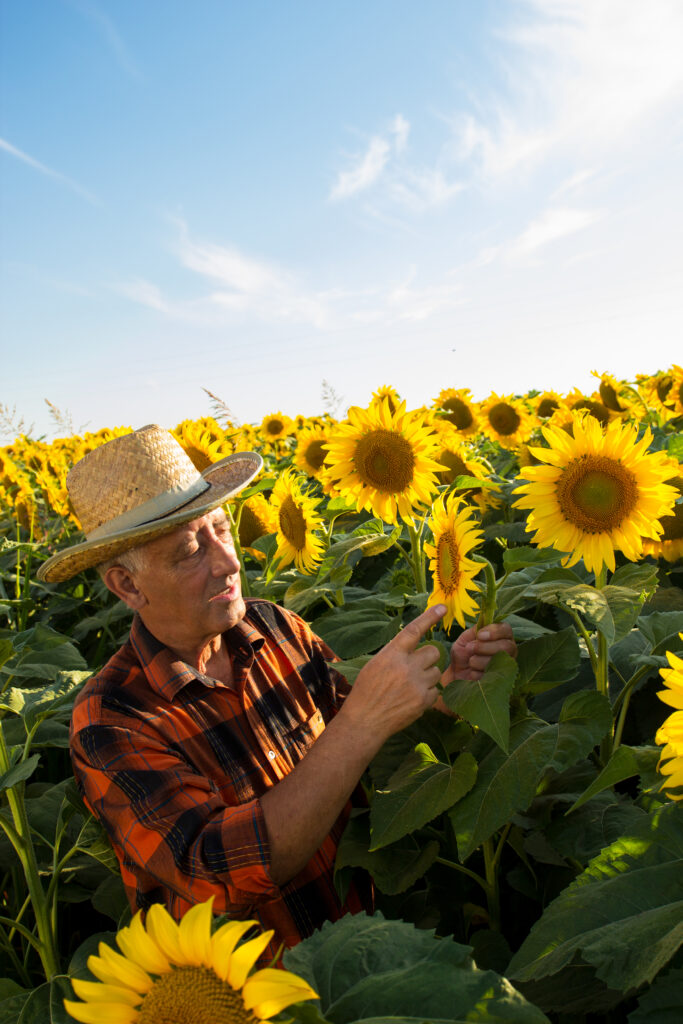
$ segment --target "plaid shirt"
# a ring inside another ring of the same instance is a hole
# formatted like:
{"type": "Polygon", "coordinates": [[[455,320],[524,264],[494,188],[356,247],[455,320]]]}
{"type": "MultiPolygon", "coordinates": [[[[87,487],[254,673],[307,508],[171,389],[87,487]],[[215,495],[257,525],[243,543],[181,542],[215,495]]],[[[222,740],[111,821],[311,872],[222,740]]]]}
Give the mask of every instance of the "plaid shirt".
{"type": "Polygon", "coordinates": [[[243,919],[253,917],[276,933],[263,959],[270,959],[282,941],[290,947],[328,920],[365,907],[353,886],[343,907],[331,882],[337,846],[350,810],[350,803],[306,867],[282,888],[274,884],[269,873],[269,843],[259,797],[294,768],[339,708],[349,688],[346,680],[326,663],[335,656],[299,617],[265,600],[248,600],[245,618],[224,635],[231,654],[234,680],[231,687],[204,675],[175,658],[135,616],[128,641],[86,685],[76,700],[72,719],[71,750],[75,775],[85,802],[106,827],[120,863],[123,880],[132,906],[144,908],[161,901],[177,920],[192,905],[214,895],[214,911],[243,919]]]}

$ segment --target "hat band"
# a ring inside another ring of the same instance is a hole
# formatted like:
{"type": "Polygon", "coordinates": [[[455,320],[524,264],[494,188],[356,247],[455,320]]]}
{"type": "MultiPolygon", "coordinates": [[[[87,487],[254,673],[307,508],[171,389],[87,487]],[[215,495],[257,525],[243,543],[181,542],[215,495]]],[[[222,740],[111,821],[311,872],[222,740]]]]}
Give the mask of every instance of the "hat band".
{"type": "Polygon", "coordinates": [[[141,526],[162,518],[172,512],[177,511],[211,487],[211,483],[201,476],[187,488],[171,490],[160,494],[148,500],[136,507],[117,516],[86,534],[89,541],[94,541],[103,539],[126,530],[141,526]]]}

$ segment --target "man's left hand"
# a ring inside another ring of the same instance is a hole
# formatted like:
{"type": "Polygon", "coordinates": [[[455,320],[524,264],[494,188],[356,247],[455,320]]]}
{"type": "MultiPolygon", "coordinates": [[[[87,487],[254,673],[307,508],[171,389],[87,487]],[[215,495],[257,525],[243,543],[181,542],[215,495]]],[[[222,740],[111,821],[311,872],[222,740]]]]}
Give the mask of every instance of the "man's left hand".
{"type": "Polygon", "coordinates": [[[493,656],[500,651],[516,658],[517,648],[510,625],[506,623],[493,623],[477,630],[477,627],[470,627],[461,634],[451,646],[450,663],[440,681],[444,686],[456,679],[471,680],[480,679],[493,656]]]}

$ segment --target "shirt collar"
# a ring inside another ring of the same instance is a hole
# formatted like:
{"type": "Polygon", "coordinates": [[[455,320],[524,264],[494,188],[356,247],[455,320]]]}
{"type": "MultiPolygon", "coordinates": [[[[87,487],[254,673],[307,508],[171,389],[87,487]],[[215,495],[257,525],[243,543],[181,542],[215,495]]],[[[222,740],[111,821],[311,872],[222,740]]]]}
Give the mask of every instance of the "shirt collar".
{"type": "MultiPolygon", "coordinates": [[[[209,688],[225,685],[219,681],[211,679],[181,660],[176,658],[170,649],[163,644],[150,632],[136,612],[130,630],[130,641],[152,689],[165,699],[172,701],[179,691],[190,682],[196,680],[209,688]]],[[[265,637],[250,619],[250,607],[247,601],[245,617],[223,635],[232,656],[243,662],[250,662],[265,641],[265,637]]]]}

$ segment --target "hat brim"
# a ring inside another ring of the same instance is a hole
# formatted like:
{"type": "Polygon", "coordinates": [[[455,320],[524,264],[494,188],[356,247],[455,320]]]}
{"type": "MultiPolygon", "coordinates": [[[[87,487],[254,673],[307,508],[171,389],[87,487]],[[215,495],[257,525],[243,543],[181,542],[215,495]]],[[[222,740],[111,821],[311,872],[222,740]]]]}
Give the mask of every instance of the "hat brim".
{"type": "Polygon", "coordinates": [[[209,484],[208,488],[177,511],[160,518],[107,536],[98,540],[82,542],[54,555],[39,567],[36,574],[38,579],[44,582],[60,582],[71,578],[81,572],[126,551],[169,533],[188,522],[200,517],[220,505],[246,487],[262,468],[263,462],[261,456],[254,452],[238,452],[207,467],[200,476],[209,484]]]}

